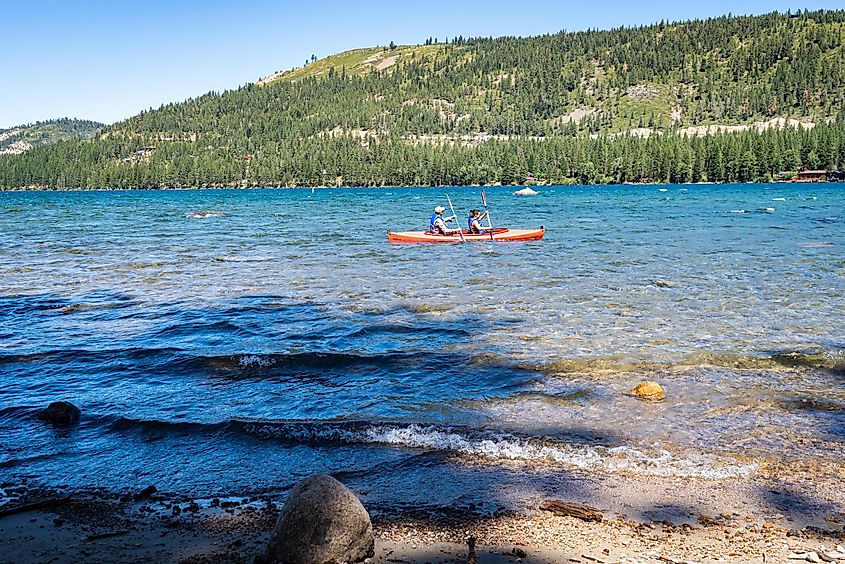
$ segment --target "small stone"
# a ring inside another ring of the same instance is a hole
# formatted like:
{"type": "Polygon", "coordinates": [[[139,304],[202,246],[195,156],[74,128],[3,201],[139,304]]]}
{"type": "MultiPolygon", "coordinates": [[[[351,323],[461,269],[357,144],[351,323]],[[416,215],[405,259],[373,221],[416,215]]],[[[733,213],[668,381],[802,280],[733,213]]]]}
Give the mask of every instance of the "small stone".
{"type": "Polygon", "coordinates": [[[818,555],[814,552],[804,552],[802,553],[792,553],[788,555],[788,559],[793,560],[799,560],[813,562],[817,563],[822,562],[818,555]]]}
{"type": "Polygon", "coordinates": [[[158,491],[155,485],[151,485],[138,492],[134,497],[134,501],[140,501],[148,498],[158,491]]]}
{"type": "Polygon", "coordinates": [[[47,408],[41,411],[37,416],[40,420],[56,425],[63,426],[69,426],[78,423],[81,413],[78,407],[69,402],[61,401],[49,403],[47,408]]]}
{"type": "Polygon", "coordinates": [[[643,381],[632,389],[629,392],[639,399],[659,401],[664,399],[665,395],[664,390],[660,384],[654,381],[643,381]]]}
{"type": "Polygon", "coordinates": [[[517,557],[518,558],[526,558],[528,553],[524,550],[518,547],[514,547],[511,551],[512,555],[517,557]]]}

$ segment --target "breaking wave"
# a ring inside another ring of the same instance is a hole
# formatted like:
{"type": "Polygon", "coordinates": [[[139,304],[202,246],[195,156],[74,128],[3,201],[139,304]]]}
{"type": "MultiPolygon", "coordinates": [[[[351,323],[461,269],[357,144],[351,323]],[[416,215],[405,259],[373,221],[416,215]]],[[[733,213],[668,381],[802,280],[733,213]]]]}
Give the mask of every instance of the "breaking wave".
{"type": "Polygon", "coordinates": [[[676,455],[658,446],[651,447],[613,446],[574,444],[538,437],[518,436],[510,433],[416,424],[373,424],[356,422],[344,424],[304,422],[300,423],[254,422],[238,422],[246,433],[260,437],[314,443],[369,444],[435,451],[488,459],[561,464],[585,470],[623,471],[652,476],[721,479],[747,477],[755,473],[758,467],[756,463],[747,463],[695,453],[676,455]]]}

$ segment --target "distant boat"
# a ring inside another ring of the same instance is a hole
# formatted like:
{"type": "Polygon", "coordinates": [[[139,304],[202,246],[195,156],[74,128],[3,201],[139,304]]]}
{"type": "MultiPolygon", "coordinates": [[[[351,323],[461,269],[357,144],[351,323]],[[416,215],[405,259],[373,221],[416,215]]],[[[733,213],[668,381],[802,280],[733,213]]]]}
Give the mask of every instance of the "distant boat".
{"type": "Polygon", "coordinates": [[[224,217],[228,215],[228,214],[224,212],[214,211],[200,211],[202,212],[197,212],[186,214],[185,218],[196,219],[202,219],[214,217],[224,217]]]}
{"type": "Polygon", "coordinates": [[[538,193],[538,192],[533,190],[533,189],[527,187],[513,192],[513,195],[520,196],[531,196],[539,194],[538,193]]]}

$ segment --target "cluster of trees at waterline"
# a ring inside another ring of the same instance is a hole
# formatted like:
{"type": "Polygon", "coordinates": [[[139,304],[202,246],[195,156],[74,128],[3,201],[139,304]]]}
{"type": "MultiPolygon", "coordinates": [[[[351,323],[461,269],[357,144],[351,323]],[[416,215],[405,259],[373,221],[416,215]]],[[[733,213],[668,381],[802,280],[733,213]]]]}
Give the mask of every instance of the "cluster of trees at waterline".
{"type": "Polygon", "coordinates": [[[790,128],[695,137],[666,134],[642,138],[633,136],[611,137],[490,140],[476,145],[412,143],[390,138],[367,144],[353,137],[338,137],[328,143],[317,140],[282,141],[259,147],[247,147],[227,154],[212,148],[198,155],[180,143],[132,150],[139,157],[132,163],[117,157],[125,150],[116,142],[61,143],[13,157],[0,158],[0,186],[6,189],[29,187],[80,189],[114,188],[328,186],[519,184],[531,179],[547,184],[649,182],[746,182],[775,180],[782,171],[795,171],[803,168],[845,170],[845,118],[809,129],[790,128]]]}

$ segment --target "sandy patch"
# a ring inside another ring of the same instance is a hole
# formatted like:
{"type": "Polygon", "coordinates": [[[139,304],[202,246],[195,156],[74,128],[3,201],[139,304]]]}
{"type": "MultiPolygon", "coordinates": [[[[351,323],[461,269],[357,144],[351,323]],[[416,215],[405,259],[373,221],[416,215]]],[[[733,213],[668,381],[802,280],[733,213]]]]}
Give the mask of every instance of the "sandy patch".
{"type": "Polygon", "coordinates": [[[6,149],[0,149],[0,155],[6,154],[11,155],[17,155],[22,154],[32,149],[33,146],[28,142],[21,140],[16,140],[11,143],[6,149]]]}
{"type": "Polygon", "coordinates": [[[719,124],[696,126],[692,126],[678,130],[679,135],[694,136],[698,136],[713,135],[719,133],[728,133],[743,132],[751,130],[761,133],[771,129],[782,129],[786,127],[799,128],[809,130],[816,126],[815,122],[790,118],[777,117],[769,120],[755,122],[751,124],[729,125],[719,124]]]}
{"type": "Polygon", "coordinates": [[[583,119],[596,113],[598,111],[594,108],[576,108],[567,114],[559,118],[560,123],[566,124],[569,123],[580,123],[583,119]]]}
{"type": "Polygon", "coordinates": [[[380,71],[388,68],[392,66],[396,63],[398,59],[398,55],[394,55],[383,60],[376,65],[376,69],[380,71]]]}
{"type": "Polygon", "coordinates": [[[656,87],[645,85],[634,85],[627,88],[625,95],[635,99],[644,99],[653,98],[659,96],[660,92],[656,87]]]}
{"type": "Polygon", "coordinates": [[[546,137],[536,136],[516,136],[501,134],[476,133],[474,134],[455,135],[451,134],[431,134],[407,135],[403,137],[404,141],[411,144],[446,144],[452,146],[474,147],[486,142],[494,140],[499,141],[507,141],[513,139],[526,139],[539,141],[546,140],[546,137]]]}
{"type": "Polygon", "coordinates": [[[683,111],[680,107],[676,107],[672,109],[671,114],[671,119],[673,122],[677,122],[681,120],[683,116],[683,111]]]}

